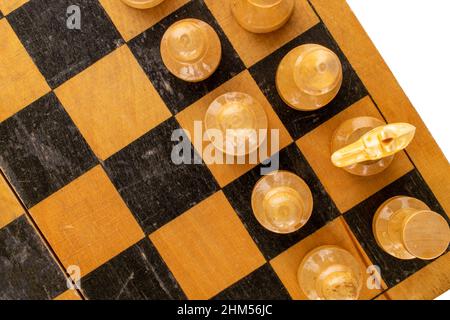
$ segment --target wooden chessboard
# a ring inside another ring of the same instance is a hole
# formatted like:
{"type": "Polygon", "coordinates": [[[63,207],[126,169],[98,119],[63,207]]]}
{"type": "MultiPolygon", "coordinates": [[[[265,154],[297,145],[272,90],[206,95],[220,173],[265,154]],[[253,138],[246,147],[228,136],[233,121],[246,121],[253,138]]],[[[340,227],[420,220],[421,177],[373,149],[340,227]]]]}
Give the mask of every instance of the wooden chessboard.
{"type": "Polygon", "coordinates": [[[265,35],[253,35],[242,29],[231,15],[228,0],[168,0],[156,9],[141,11],[127,7],[117,0],[77,0],[81,10],[81,30],[66,28],[67,10],[73,0],[0,0],[0,182],[0,299],[306,299],[296,280],[297,267],[307,252],[320,245],[335,244],[347,249],[365,266],[379,265],[383,281],[380,289],[363,288],[362,299],[432,299],[450,288],[450,252],[431,262],[417,260],[400,261],[383,252],[376,244],[371,227],[372,218],[379,205],[392,196],[409,195],[423,200],[434,210],[447,217],[450,212],[450,173],[448,164],[429,132],[344,0],[298,0],[293,19],[281,30],[265,35]],[[202,120],[208,105],[217,96],[228,91],[244,91],[256,97],[263,105],[268,115],[270,128],[280,129],[280,166],[301,176],[310,186],[314,195],[314,211],[311,221],[298,232],[287,236],[270,233],[259,225],[252,214],[250,199],[253,187],[260,177],[260,166],[242,165],[175,165],[170,161],[172,131],[181,127],[192,132],[193,120],[202,120]],[[407,151],[397,156],[392,166],[382,174],[369,178],[354,177],[331,165],[329,145],[332,133],[343,120],[366,114],[390,122],[409,122],[417,127],[417,136],[407,151]],[[343,62],[344,78],[342,89],[336,99],[326,108],[313,112],[296,111],[284,105],[275,88],[275,71],[282,57],[292,48],[310,42],[324,45],[335,51],[343,62]],[[188,84],[173,77],[162,64],[158,46],[163,33],[175,20],[196,17],[212,25],[222,39],[223,59],[216,73],[203,83],[188,84]],[[77,273],[73,266],[80,267],[82,287],[78,290],[68,290],[66,280],[77,273]]]}

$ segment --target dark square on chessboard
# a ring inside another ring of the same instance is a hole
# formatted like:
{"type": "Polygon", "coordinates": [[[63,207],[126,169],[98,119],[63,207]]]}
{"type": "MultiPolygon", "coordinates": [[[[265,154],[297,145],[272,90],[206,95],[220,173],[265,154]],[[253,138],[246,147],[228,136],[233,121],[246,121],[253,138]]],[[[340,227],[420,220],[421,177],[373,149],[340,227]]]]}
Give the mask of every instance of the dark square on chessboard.
{"type": "Polygon", "coordinates": [[[147,237],[118,255],[89,274],[81,279],[83,291],[87,298],[93,300],[134,300],[157,299],[186,299],[182,290],[153,245],[147,237]]]}
{"type": "MultiPolygon", "coordinates": [[[[146,234],[151,233],[214,193],[219,188],[209,169],[203,163],[199,165],[185,164],[177,165],[172,162],[171,155],[173,148],[178,142],[171,142],[172,133],[180,128],[174,117],[166,121],[139,139],[123,149],[105,161],[105,168],[112,181],[146,234]]],[[[192,147],[191,156],[199,158],[192,147]]],[[[184,131],[180,131],[185,139],[190,143],[184,131]]]]}
{"type": "Polygon", "coordinates": [[[400,195],[413,197],[423,201],[434,211],[442,215],[448,222],[449,219],[433,194],[417,170],[413,170],[398,180],[394,182],[366,200],[344,214],[344,218],[373,263],[381,268],[381,276],[389,287],[394,286],[419,270],[429,263],[430,261],[416,259],[410,260],[400,260],[388,254],[379,247],[374,237],[372,229],[372,223],[376,210],[387,200],[393,197],[400,195]]]}
{"type": "Polygon", "coordinates": [[[254,186],[261,177],[261,165],[253,169],[225,187],[224,192],[232,206],[239,216],[257,245],[268,261],[279,254],[313,233],[335,218],[340,214],[337,208],[297,146],[293,143],[273,157],[279,156],[280,162],[280,170],[285,170],[290,171],[300,176],[309,186],[313,195],[314,205],[312,216],[308,223],[298,231],[290,234],[277,234],[269,231],[261,226],[254,216],[251,206],[251,197],[254,186]]]}
{"type": "Polygon", "coordinates": [[[57,87],[107,54],[124,43],[115,27],[97,0],[80,0],[76,1],[66,0],[34,0],[28,2],[10,14],[7,18],[11,25],[37,66],[52,88],[57,87]],[[67,24],[68,16],[67,11],[71,5],[79,5],[81,12],[81,29],[68,29],[67,24]]]}
{"type": "Polygon", "coordinates": [[[49,251],[47,249],[34,229],[28,221],[26,216],[23,215],[1,229],[0,230],[0,296],[0,300],[42,300],[40,299],[50,300],[55,298],[67,289],[66,278],[49,251]]]}
{"type": "Polygon", "coordinates": [[[356,73],[341,50],[324,25],[321,22],[288,43],[278,50],[250,68],[250,72],[273,107],[295,141],[348,107],[352,105],[368,94],[366,89],[356,73]],[[281,61],[288,52],[300,45],[309,43],[316,43],[327,47],[335,52],[340,58],[343,68],[343,81],[342,86],[336,98],[329,104],[325,107],[319,110],[306,112],[293,109],[283,102],[277,91],[275,82],[277,70],[281,61]]]}
{"type": "Polygon", "coordinates": [[[20,111],[0,124],[0,167],[14,187],[26,206],[30,208],[84,173],[97,164],[97,160],[82,136],[54,94],[50,93],[20,111]]]}
{"type": "Polygon", "coordinates": [[[139,62],[170,110],[175,115],[245,69],[245,66],[227,38],[220,26],[202,0],[193,0],[182,7],[142,34],[130,41],[129,45],[139,62]],[[160,52],[160,43],[164,33],[171,25],[177,21],[186,18],[194,18],[202,20],[211,25],[218,34],[222,44],[222,60],[216,72],[208,79],[198,83],[189,83],[179,79],[172,75],[163,64],[160,52]]]}
{"type": "Polygon", "coordinates": [[[267,262],[266,264],[223,291],[213,298],[215,300],[290,300],[291,298],[286,289],[270,265],[267,262]]]}

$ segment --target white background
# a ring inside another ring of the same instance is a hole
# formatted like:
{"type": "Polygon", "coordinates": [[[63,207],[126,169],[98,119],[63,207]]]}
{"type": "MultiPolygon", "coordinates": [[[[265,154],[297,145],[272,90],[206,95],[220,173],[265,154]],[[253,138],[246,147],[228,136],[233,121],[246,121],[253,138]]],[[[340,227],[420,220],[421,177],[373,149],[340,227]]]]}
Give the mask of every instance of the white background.
{"type": "MultiPolygon", "coordinates": [[[[351,7],[392,71],[444,153],[450,160],[450,0],[346,0],[351,7]]],[[[438,299],[450,300],[450,290],[438,299]]]]}

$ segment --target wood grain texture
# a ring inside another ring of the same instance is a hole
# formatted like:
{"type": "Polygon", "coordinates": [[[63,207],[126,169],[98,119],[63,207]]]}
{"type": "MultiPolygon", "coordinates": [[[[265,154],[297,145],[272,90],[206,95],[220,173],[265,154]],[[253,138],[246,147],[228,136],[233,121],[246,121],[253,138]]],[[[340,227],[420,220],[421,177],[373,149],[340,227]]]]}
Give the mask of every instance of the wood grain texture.
{"type": "Polygon", "coordinates": [[[359,203],[399,178],[408,172],[413,170],[413,166],[406,156],[404,152],[397,154],[394,161],[388,169],[382,173],[375,176],[367,177],[362,177],[353,175],[340,168],[335,167],[331,161],[331,145],[332,137],[336,129],[345,121],[355,117],[364,116],[370,116],[382,120],[381,116],[369,97],[365,97],[316,129],[312,131],[297,141],[298,145],[324,186],[335,202],[341,213],[344,213],[359,203]]]}
{"type": "Polygon", "coordinates": [[[0,20],[0,114],[0,122],[8,118],[34,101],[50,91],[50,89],[44,78],[35,65],[6,19],[0,20]]]}
{"type": "Polygon", "coordinates": [[[132,8],[128,6],[121,1],[117,0],[99,0],[102,5],[125,40],[126,41],[130,40],[147,29],[151,27],[180,7],[188,2],[190,0],[175,0],[165,1],[159,5],[153,8],[144,10],[132,8]]]}
{"type": "Polygon", "coordinates": [[[82,277],[112,258],[144,237],[144,234],[131,213],[101,167],[97,166],[82,176],[32,208],[30,212],[33,218],[65,268],[73,265],[79,267],[82,277]]]}
{"type": "Polygon", "coordinates": [[[448,162],[418,114],[405,94],[374,45],[358,21],[345,0],[311,0],[312,4],[346,55],[355,70],[371,94],[375,102],[388,122],[408,122],[417,127],[415,142],[407,148],[407,152],[427,183],[431,188],[448,215],[450,215],[450,167],[448,162]]]}
{"type": "Polygon", "coordinates": [[[319,22],[319,20],[309,5],[306,0],[296,0],[296,6],[293,15],[286,25],[279,30],[266,34],[256,34],[247,31],[240,26],[232,14],[230,4],[231,0],[224,0],[220,1],[214,0],[204,0],[230,40],[241,58],[248,68],[258,61],[267,56],[288,42],[304,32],[319,22]]]}
{"type": "Polygon", "coordinates": [[[265,260],[229,203],[222,191],[220,191],[150,235],[150,238],[187,295],[191,299],[209,299],[258,268],[264,264],[265,260]]]}
{"type": "Polygon", "coordinates": [[[307,298],[301,289],[297,277],[297,271],[304,257],[311,251],[319,246],[330,245],[335,245],[340,247],[349,251],[360,264],[363,269],[363,287],[361,292],[360,299],[364,300],[373,298],[382,292],[382,289],[386,289],[386,286],[382,280],[380,289],[369,289],[366,284],[369,276],[366,272],[366,268],[372,265],[372,263],[361,247],[351,231],[342,217],[339,217],[307,238],[303,240],[270,261],[273,268],[293,298],[299,300],[306,300],[307,298]]]}
{"type": "Polygon", "coordinates": [[[54,91],[94,152],[100,159],[104,160],[169,118],[171,114],[126,45],[113,52],[91,67],[71,79],[54,91]]]}
{"type": "Polygon", "coordinates": [[[0,229],[8,224],[13,221],[24,213],[24,210],[17,199],[4,178],[0,174],[0,229]]]}
{"type": "MultiPolygon", "coordinates": [[[[190,106],[177,115],[176,118],[184,129],[191,134],[191,141],[203,138],[194,136],[194,121],[200,121],[204,122],[206,112],[209,106],[217,97],[228,92],[243,92],[249,94],[259,102],[263,107],[268,119],[268,129],[274,129],[278,130],[279,138],[279,146],[278,150],[271,150],[271,145],[270,130],[268,133],[268,155],[270,156],[287,146],[293,141],[288,132],[267,100],[260,90],[248,71],[244,71],[190,106]]],[[[213,164],[206,162],[209,168],[221,187],[223,187],[250,170],[256,166],[256,164],[228,164],[213,164]]],[[[206,150],[211,150],[212,144],[208,141],[202,143],[203,151],[204,154],[211,154],[206,150]]],[[[205,127],[203,122],[202,131],[205,132],[205,127]]],[[[266,159],[259,159],[258,164],[259,162],[266,159]]],[[[224,156],[224,162],[226,161],[224,156]]]]}

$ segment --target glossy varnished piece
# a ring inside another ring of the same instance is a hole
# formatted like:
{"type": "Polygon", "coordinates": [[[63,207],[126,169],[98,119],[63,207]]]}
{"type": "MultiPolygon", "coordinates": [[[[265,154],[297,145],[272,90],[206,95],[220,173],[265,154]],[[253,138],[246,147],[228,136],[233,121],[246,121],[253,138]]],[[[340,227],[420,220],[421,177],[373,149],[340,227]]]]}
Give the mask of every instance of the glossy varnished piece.
{"type": "Polygon", "coordinates": [[[295,6],[295,0],[231,0],[231,9],[235,18],[242,27],[247,30],[254,33],[268,33],[279,29],[287,23],[293,13],[295,6]]]}
{"type": "Polygon", "coordinates": [[[358,300],[363,284],[362,265],[347,251],[337,246],[322,246],[312,251],[305,256],[298,270],[298,280],[301,288],[307,297],[311,300],[358,300]]]}
{"type": "Polygon", "coordinates": [[[253,189],[252,198],[252,208],[255,216],[262,226],[273,232],[285,234],[294,232],[298,230],[306,224],[311,216],[313,208],[313,200],[310,188],[299,176],[287,171],[278,171],[260,179],[253,189]]]}
{"type": "Polygon", "coordinates": [[[233,156],[243,156],[255,152],[262,143],[266,140],[267,136],[268,119],[263,107],[256,99],[246,93],[236,92],[230,92],[220,96],[213,101],[206,112],[205,121],[206,133],[217,150],[223,153],[233,156]]]}
{"type": "Polygon", "coordinates": [[[315,44],[306,44],[295,48],[288,53],[283,59],[280,64],[276,76],[276,85],[279,93],[284,102],[294,109],[306,111],[310,111],[319,109],[325,106],[335,98],[341,87],[343,79],[342,65],[337,55],[329,49],[323,46],[315,44]]]}
{"type": "Polygon", "coordinates": [[[148,9],[156,6],[160,4],[166,0],[122,0],[124,3],[134,8],[141,9],[148,9]]]}
{"type": "Polygon", "coordinates": [[[450,238],[450,230],[447,221],[440,215],[434,212],[423,202],[415,198],[403,196],[399,196],[390,199],[383,203],[377,211],[374,217],[373,224],[373,232],[379,246],[388,253],[397,258],[406,260],[418,258],[425,260],[435,259],[441,255],[448,249],[450,238]]]}
{"type": "Polygon", "coordinates": [[[161,56],[165,65],[173,75],[185,81],[192,82],[199,82],[204,80],[211,76],[216,70],[220,64],[222,53],[222,49],[219,37],[212,27],[201,20],[188,18],[175,22],[165,33],[161,42],[161,56]]]}

